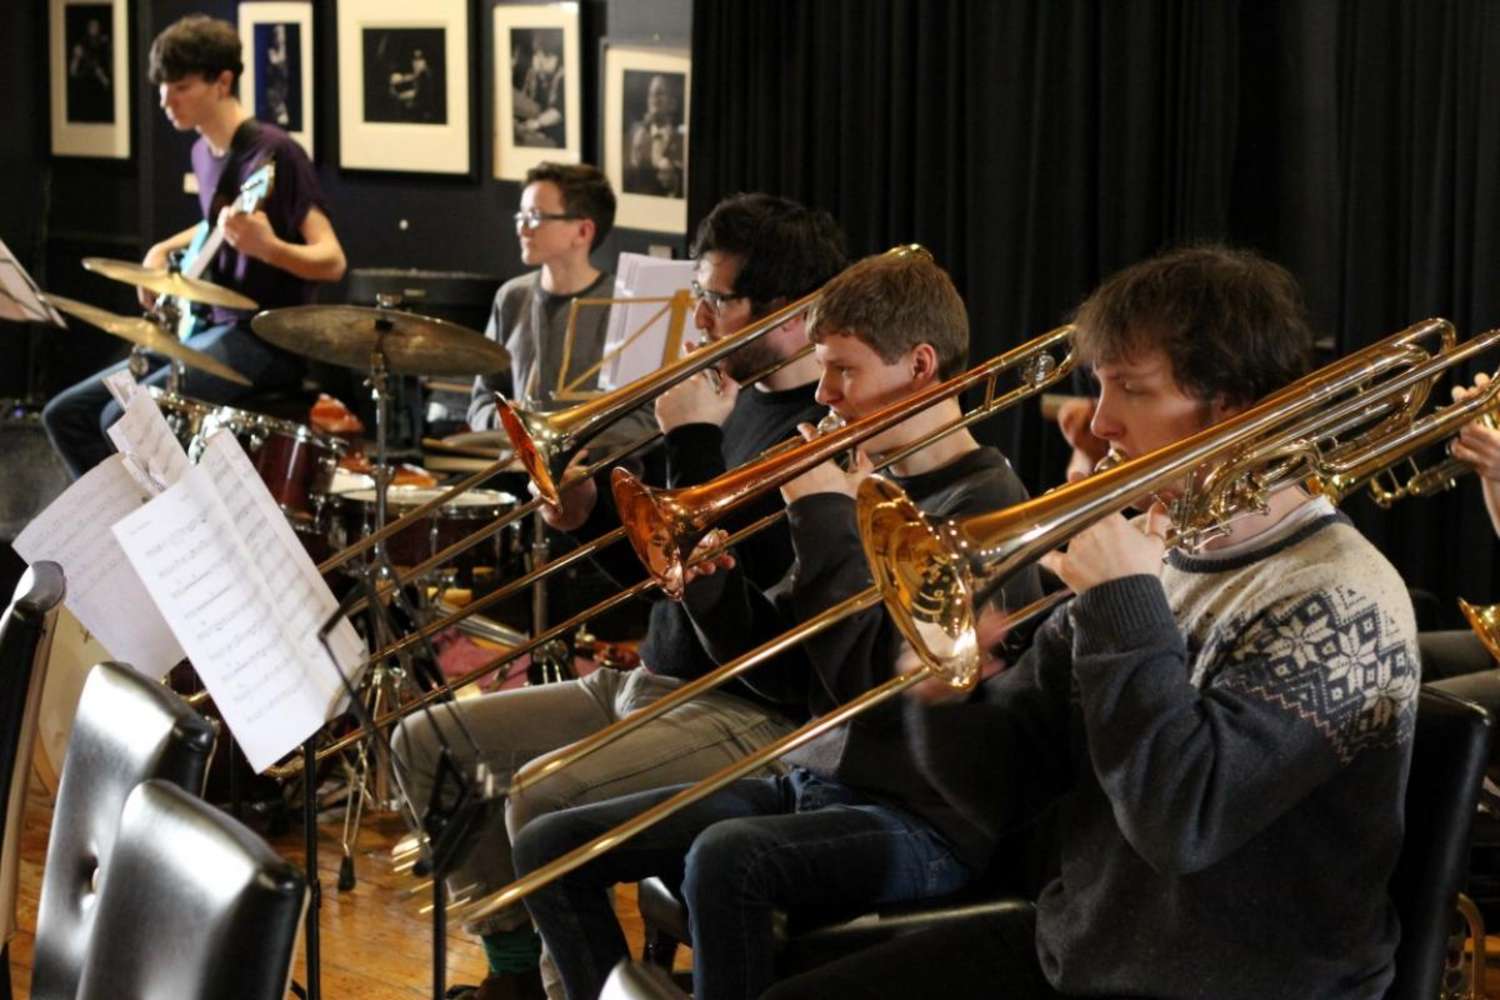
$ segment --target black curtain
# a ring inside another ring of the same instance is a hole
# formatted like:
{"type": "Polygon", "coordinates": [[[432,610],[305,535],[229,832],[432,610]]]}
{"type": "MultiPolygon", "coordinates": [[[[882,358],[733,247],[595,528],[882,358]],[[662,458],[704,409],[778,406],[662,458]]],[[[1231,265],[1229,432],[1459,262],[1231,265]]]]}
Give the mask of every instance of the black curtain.
{"type": "MultiPolygon", "coordinates": [[[[844,225],[856,256],[908,241],[926,244],[952,274],[970,309],[974,358],[988,357],[1058,323],[1101,277],[1160,248],[1190,239],[1218,239],[1256,247],[1298,274],[1329,352],[1345,353],[1425,316],[1447,315],[1465,335],[1500,324],[1494,277],[1500,270],[1500,211],[1491,179],[1500,161],[1500,70],[1482,56],[1500,43],[1500,0],[1294,2],[1207,0],[786,0],[745,4],[696,0],[694,11],[689,204],[694,222],[726,194],[752,189],[781,193],[827,209],[844,225]]],[[[1438,593],[1445,621],[1456,593],[1487,601],[1500,595],[1493,572],[1495,543],[1473,482],[1453,495],[1380,513],[1360,499],[1345,507],[1414,585],[1438,593]]],[[[982,424],[980,435],[1004,448],[1034,491],[1057,481],[1064,457],[1059,435],[1028,407],[982,424]]]]}

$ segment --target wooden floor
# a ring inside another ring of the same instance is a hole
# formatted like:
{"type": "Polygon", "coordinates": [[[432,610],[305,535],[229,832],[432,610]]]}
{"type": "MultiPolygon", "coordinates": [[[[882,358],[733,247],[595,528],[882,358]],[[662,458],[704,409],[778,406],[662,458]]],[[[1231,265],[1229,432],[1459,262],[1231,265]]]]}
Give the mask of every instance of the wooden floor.
{"type": "MultiPolygon", "coordinates": [[[[431,923],[418,909],[431,897],[424,892],[420,902],[407,894],[416,881],[408,875],[393,873],[389,859],[390,848],[405,835],[405,827],[392,815],[367,820],[357,842],[355,889],[343,894],[336,890],[339,862],[338,823],[326,822],[320,827],[319,860],[322,888],[321,939],[322,995],[329,1000],[415,1000],[432,996],[431,923]]],[[[52,807],[45,794],[33,788],[28,798],[22,846],[18,906],[19,932],[11,944],[11,974],[16,997],[28,1000],[36,911],[52,807]]],[[[486,968],[479,943],[455,927],[447,935],[447,983],[477,983],[486,968]]],[[[639,954],[642,932],[631,889],[621,891],[617,906],[634,954],[639,954]]],[[[305,857],[300,826],[287,835],[273,839],[273,847],[300,866],[305,857]]],[[[293,978],[305,983],[305,941],[300,943],[293,978]]]]}

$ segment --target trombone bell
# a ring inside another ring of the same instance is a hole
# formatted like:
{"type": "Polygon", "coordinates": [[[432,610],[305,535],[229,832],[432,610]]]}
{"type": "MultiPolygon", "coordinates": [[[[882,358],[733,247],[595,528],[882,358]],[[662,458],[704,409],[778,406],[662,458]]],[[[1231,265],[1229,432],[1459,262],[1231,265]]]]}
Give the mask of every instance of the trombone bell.
{"type": "Polygon", "coordinates": [[[899,486],[878,475],[869,477],[861,486],[857,499],[856,517],[865,555],[889,615],[925,664],[956,690],[969,690],[978,680],[980,665],[971,576],[942,533],[942,526],[935,526],[899,486]]]}
{"type": "Polygon", "coordinates": [[[541,496],[552,506],[559,506],[561,501],[550,467],[551,461],[558,451],[557,442],[560,436],[554,433],[545,416],[517,410],[508,400],[497,394],[496,399],[497,412],[503,428],[512,444],[516,458],[522,465],[541,496]]]}

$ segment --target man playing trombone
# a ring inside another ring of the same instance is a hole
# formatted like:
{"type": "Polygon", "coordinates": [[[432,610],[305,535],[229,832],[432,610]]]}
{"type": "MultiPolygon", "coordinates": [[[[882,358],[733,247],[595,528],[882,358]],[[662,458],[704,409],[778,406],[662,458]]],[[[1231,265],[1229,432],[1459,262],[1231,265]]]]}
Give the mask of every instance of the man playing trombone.
{"type": "MultiPolygon", "coordinates": [[[[609,749],[527,787],[506,802],[505,822],[484,830],[449,883],[479,896],[511,882],[510,838],[534,816],[571,805],[702,777],[785,734],[793,724],[776,701],[743,686],[673,709],[660,724],[644,727],[609,749]]],[[[821,413],[813,397],[818,363],[808,354],[804,322],[799,316],[726,357],[717,373],[700,373],[657,397],[654,414],[663,431],[668,485],[695,485],[743,463],[795,434],[795,427],[821,413]],[[788,363],[744,386],[777,361],[788,363]]],[[[580,680],[501,692],[459,703],[465,727],[502,780],[529,761],[542,759],[666,694],[712,667],[679,603],[656,601],[640,652],[644,668],[627,672],[602,668],[580,680]]],[[[767,194],[728,197],[705,218],[696,234],[695,325],[711,341],[721,340],[824,284],[843,267],[843,236],[828,214],[767,194]]],[[[537,992],[538,941],[523,906],[515,905],[470,925],[483,938],[492,971],[476,997],[531,996],[537,992]]],[[[617,519],[608,491],[587,480],[562,494],[563,507],[546,512],[548,523],[586,540],[611,529],[617,519]]],[[[398,747],[407,755],[412,800],[425,808],[431,795],[440,751],[439,734],[426,718],[414,716],[397,734],[398,747]]],[[[793,555],[784,527],[759,533],[740,556],[754,580],[768,585],[783,574],[793,555]]],[[[628,585],[642,574],[627,546],[615,545],[617,561],[600,563],[628,585]]],[[[774,497],[750,506],[735,524],[748,524],[777,507],[774,497]]],[[[442,734],[461,756],[468,744],[456,725],[442,724],[442,734]]],[[[433,717],[449,723],[446,706],[433,717]]]]}
{"type": "MultiPolygon", "coordinates": [[[[991,837],[948,804],[914,768],[904,743],[898,705],[837,729],[788,756],[789,774],[744,779],[681,811],[529,897],[527,904],[573,998],[592,998],[626,949],[606,891],[612,884],[656,874],[681,883],[692,921],[695,989],[700,1000],[758,995],[771,982],[772,906],[892,902],[949,893],[961,887],[988,859],[991,837]]],[[[826,286],[810,330],[822,368],[817,398],[847,420],[858,419],[964,370],[969,329],[963,303],[945,273],[922,251],[863,259],[826,286]]],[[[796,558],[793,568],[773,587],[765,588],[728,559],[689,586],[683,600],[710,653],[722,663],[870,586],[856,527],[853,493],[873,468],[869,454],[859,452],[852,472],[824,462],[783,486],[796,558]]],[[[1024,500],[1024,490],[1005,458],[992,448],[982,448],[965,429],[933,437],[962,414],[951,395],[866,440],[876,458],[914,448],[890,469],[918,503],[937,517],[967,514],[1024,500]]],[[[756,688],[820,714],[891,677],[901,643],[893,625],[879,608],[851,617],[749,676],[756,688]]],[[[514,845],[518,875],[535,869],[680,790],[675,788],[641,793],[539,817],[521,831],[514,845]]],[[[1039,593],[1033,569],[1008,585],[1005,599],[1017,606],[1039,593]]]]}
{"type": "MultiPolygon", "coordinates": [[[[938,991],[944,998],[1097,996],[1377,998],[1391,983],[1399,926],[1387,887],[1398,853],[1419,681],[1412,608],[1400,576],[1330,503],[1290,485],[1270,494],[1265,512],[1244,516],[1195,552],[1166,545],[1171,525],[1160,506],[1133,520],[1110,514],[1044,560],[1079,596],[1050,616],[1020,659],[963,703],[907,698],[914,754],[951,804],[998,834],[1053,805],[1059,806],[1060,873],[1042,890],[1035,911],[988,918],[987,924],[907,937],[777,985],[772,997],[904,997],[938,991]]],[[[1101,391],[1091,429],[1126,460],[1163,448],[1236,413],[1304,373],[1311,342],[1295,282],[1287,272],[1249,252],[1194,246],[1137,264],[1110,278],[1081,306],[1076,319],[1079,355],[1092,366],[1101,391]]]]}

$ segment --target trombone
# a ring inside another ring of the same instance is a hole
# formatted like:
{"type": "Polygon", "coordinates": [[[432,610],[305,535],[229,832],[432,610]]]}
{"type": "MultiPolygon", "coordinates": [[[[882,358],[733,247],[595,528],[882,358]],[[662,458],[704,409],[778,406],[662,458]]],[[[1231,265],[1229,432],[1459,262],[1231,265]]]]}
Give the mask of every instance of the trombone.
{"type": "Polygon", "coordinates": [[[890,679],[848,703],[465,908],[463,919],[475,919],[505,908],[670,815],[920,682],[936,678],[964,690],[977,680],[979,660],[973,605],[1016,571],[1100,519],[1187,477],[1189,485],[1171,507],[1180,544],[1195,545],[1220,534],[1229,519],[1261,509],[1271,491],[1297,483],[1337,499],[1384,467],[1451,432],[1474,415],[1460,403],[1418,421],[1434,382],[1449,368],[1500,342],[1499,330],[1455,348],[1451,323],[1434,319],[1415,325],[1304,377],[1239,414],[1173,444],[1006,510],[934,524],[893,483],[873,476],[862,485],[856,506],[860,535],[876,584],[719,669],[734,674],[851,614],[883,602],[922,661],[917,669],[890,679]],[[1419,341],[1438,336],[1436,354],[1419,347],[1419,341]],[[1337,436],[1366,428],[1344,445],[1337,436]]]}
{"type": "MultiPolygon", "coordinates": [[[[752,493],[772,488],[836,453],[882,431],[930,405],[983,382],[988,384],[981,404],[883,459],[882,466],[892,464],[944,437],[1051,387],[1073,370],[1072,327],[1061,327],[1019,346],[964,373],[810,442],[792,442],[792,448],[780,448],[745,469],[728,473],[713,482],[730,482],[736,498],[733,504],[721,504],[718,517],[746,499],[743,474],[770,464],[773,473],[752,493]],[[1021,372],[1021,385],[1004,392],[997,391],[1000,375],[1013,368],[1021,372]],[[1061,359],[1053,358],[1052,351],[1068,348],[1061,359]]],[[[648,577],[519,645],[374,720],[375,732],[514,660],[605,611],[662,585],[658,578],[648,577]]],[[[623,525],[532,571],[457,612],[426,625],[368,656],[366,664],[395,654],[535,582],[542,577],[591,554],[627,535],[627,526],[623,525]]],[[[703,690],[700,679],[673,692],[668,697],[607,727],[574,747],[603,745],[595,740],[610,741],[703,690]]],[[[783,509],[751,523],[699,556],[704,561],[786,516],[783,509]]],[[[340,752],[373,733],[362,727],[317,750],[318,760],[340,752]]],[[[266,771],[274,777],[289,777],[303,767],[300,756],[266,771]]],[[[554,758],[557,767],[576,758],[570,753],[554,758]]],[[[707,676],[728,680],[725,666],[707,676]]]]}
{"type": "MultiPolygon", "coordinates": [[[[497,412],[517,457],[542,497],[554,506],[561,502],[556,483],[574,455],[593,437],[628,413],[700,371],[714,365],[733,352],[812,309],[821,300],[821,288],[794,301],[725,338],[709,344],[647,376],[603,396],[562,411],[537,413],[518,408],[502,397],[497,398],[497,412]]],[[[886,252],[889,256],[930,255],[926,249],[913,243],[892,248],[886,252]]],[[[810,344],[777,366],[793,363],[813,350],[810,344]]]]}

